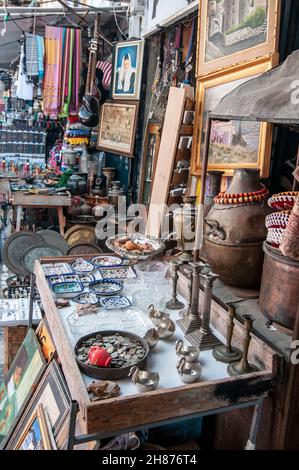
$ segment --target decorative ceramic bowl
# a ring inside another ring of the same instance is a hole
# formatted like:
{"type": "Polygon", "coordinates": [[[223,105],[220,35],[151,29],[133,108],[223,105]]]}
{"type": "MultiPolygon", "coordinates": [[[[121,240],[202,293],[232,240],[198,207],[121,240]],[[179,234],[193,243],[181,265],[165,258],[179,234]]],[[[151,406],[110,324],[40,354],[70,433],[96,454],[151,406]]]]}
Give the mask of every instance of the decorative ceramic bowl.
{"type": "Polygon", "coordinates": [[[52,263],[50,264],[44,264],[42,265],[44,272],[45,276],[52,276],[66,274],[73,274],[73,271],[69,263],[52,263]]]}
{"type": "Polygon", "coordinates": [[[83,292],[78,296],[73,299],[73,301],[82,305],[88,304],[91,305],[96,305],[99,301],[98,297],[93,293],[91,292],[83,292]]]}
{"type": "Polygon", "coordinates": [[[81,283],[77,281],[78,282],[65,282],[59,283],[52,285],[52,289],[54,293],[55,294],[59,297],[64,298],[73,298],[77,296],[78,296],[78,294],[82,293],[84,289],[82,284],[81,283]]]}
{"type": "Polygon", "coordinates": [[[91,283],[95,281],[95,278],[92,274],[88,273],[82,273],[77,275],[80,281],[84,286],[88,286],[91,283]]]}
{"type": "Polygon", "coordinates": [[[129,299],[125,296],[110,296],[112,297],[108,297],[99,299],[100,305],[104,308],[108,310],[114,310],[125,309],[131,307],[131,303],[129,299]]]}
{"type": "Polygon", "coordinates": [[[94,264],[89,261],[82,258],[78,258],[72,263],[72,267],[73,271],[79,274],[82,273],[88,273],[94,270],[94,264]]]}
{"type": "Polygon", "coordinates": [[[145,236],[141,234],[133,234],[129,235],[123,234],[122,235],[118,235],[108,238],[106,242],[106,246],[112,251],[116,253],[122,257],[128,258],[134,260],[146,260],[151,258],[162,252],[165,248],[165,242],[162,240],[155,237],[145,236]]]}
{"type": "Polygon", "coordinates": [[[168,270],[169,266],[168,264],[158,260],[149,260],[145,261],[140,261],[135,265],[135,269],[138,277],[147,281],[157,283],[162,282],[168,270]]]}
{"type": "Polygon", "coordinates": [[[112,296],[120,293],[123,288],[122,284],[116,281],[108,279],[105,279],[101,280],[97,280],[89,284],[89,288],[91,292],[98,296],[112,296]]]}
{"type": "Polygon", "coordinates": [[[132,266],[126,265],[122,266],[108,267],[102,267],[98,268],[98,271],[102,279],[125,279],[136,278],[136,274],[132,266]]]}
{"type": "Polygon", "coordinates": [[[118,266],[122,264],[122,259],[119,258],[119,257],[111,255],[112,256],[106,255],[100,255],[95,257],[91,260],[95,267],[118,266]]]}

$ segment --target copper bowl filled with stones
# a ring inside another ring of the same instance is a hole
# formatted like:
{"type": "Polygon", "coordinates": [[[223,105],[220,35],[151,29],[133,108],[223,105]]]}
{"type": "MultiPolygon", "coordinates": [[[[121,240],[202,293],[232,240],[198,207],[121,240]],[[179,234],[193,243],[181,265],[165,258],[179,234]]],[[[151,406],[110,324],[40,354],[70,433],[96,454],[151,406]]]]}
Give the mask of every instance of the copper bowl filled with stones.
{"type": "Polygon", "coordinates": [[[148,344],[140,337],[132,333],[121,331],[100,331],[89,334],[80,338],[76,344],[74,349],[76,360],[81,371],[87,376],[107,380],[114,380],[127,378],[131,368],[134,366],[141,368],[145,367],[149,350],[148,344]],[[88,351],[94,346],[98,346],[104,348],[111,356],[112,360],[109,367],[99,367],[89,364],[88,357],[88,351]]]}

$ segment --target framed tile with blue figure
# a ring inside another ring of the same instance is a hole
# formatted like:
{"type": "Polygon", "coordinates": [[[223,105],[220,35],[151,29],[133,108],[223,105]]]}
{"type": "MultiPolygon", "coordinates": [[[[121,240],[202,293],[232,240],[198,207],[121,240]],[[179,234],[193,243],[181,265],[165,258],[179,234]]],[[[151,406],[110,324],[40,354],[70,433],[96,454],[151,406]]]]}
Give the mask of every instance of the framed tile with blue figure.
{"type": "Polygon", "coordinates": [[[113,79],[112,98],[123,99],[134,99],[138,100],[140,95],[144,48],[144,41],[140,40],[130,41],[120,42],[116,44],[114,53],[113,72],[113,79]]]}

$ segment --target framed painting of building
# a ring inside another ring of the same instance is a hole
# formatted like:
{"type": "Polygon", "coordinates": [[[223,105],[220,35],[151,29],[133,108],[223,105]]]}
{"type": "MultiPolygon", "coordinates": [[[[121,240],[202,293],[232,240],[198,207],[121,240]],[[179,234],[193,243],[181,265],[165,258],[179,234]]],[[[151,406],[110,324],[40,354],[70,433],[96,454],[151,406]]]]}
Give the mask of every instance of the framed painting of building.
{"type": "Polygon", "coordinates": [[[138,100],[140,95],[144,49],[144,42],[141,40],[136,40],[134,41],[130,41],[120,42],[116,44],[114,51],[113,75],[112,98],[115,99],[138,100]]]}
{"type": "MultiPolygon", "coordinates": [[[[272,128],[271,124],[246,121],[231,121],[227,122],[213,121],[211,131],[208,170],[223,170],[226,176],[233,175],[234,169],[245,167],[260,168],[261,176],[265,178],[269,176],[270,157],[272,138],[272,128]]],[[[267,61],[250,67],[229,73],[224,73],[220,76],[213,76],[197,81],[197,105],[191,163],[191,175],[201,175],[201,165],[204,149],[205,130],[208,112],[213,110],[222,98],[231,91],[250,79],[258,76],[272,67],[272,62],[267,61]]]]}
{"type": "Polygon", "coordinates": [[[133,157],[138,111],[138,102],[109,101],[103,104],[101,108],[101,113],[98,136],[98,148],[105,151],[121,155],[133,157]]]}
{"type": "Polygon", "coordinates": [[[197,75],[202,76],[230,67],[240,63],[249,62],[257,58],[271,55],[277,52],[279,36],[280,0],[200,0],[199,44],[197,75]]]}

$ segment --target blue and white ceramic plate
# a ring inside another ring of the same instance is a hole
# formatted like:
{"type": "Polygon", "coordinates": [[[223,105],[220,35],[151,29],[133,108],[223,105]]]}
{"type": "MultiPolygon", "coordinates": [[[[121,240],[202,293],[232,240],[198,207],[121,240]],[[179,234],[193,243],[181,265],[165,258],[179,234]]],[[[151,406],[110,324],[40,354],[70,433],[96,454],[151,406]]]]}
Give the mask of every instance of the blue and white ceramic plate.
{"type": "Polygon", "coordinates": [[[123,285],[119,282],[112,280],[108,279],[104,279],[102,280],[98,280],[89,284],[89,288],[91,292],[92,292],[98,296],[109,296],[119,294],[123,288],[123,285]]]}
{"type": "Polygon", "coordinates": [[[94,264],[89,261],[82,258],[77,258],[72,264],[72,268],[75,273],[79,274],[84,273],[88,273],[94,270],[94,264]]]}
{"type": "Polygon", "coordinates": [[[77,282],[65,282],[59,283],[52,285],[52,289],[55,294],[59,297],[64,298],[72,298],[83,292],[84,289],[82,284],[81,283],[76,281],[77,282]]]}
{"type": "Polygon", "coordinates": [[[136,274],[134,270],[131,265],[125,265],[127,266],[106,267],[100,267],[98,271],[103,279],[122,279],[137,278],[136,274]]]}
{"type": "Polygon", "coordinates": [[[92,257],[92,262],[96,268],[97,267],[114,266],[118,266],[122,264],[122,259],[116,256],[110,255],[100,255],[93,258],[92,257]]]}
{"type": "Polygon", "coordinates": [[[92,274],[88,273],[82,273],[78,274],[79,281],[84,285],[88,285],[93,282],[95,281],[95,277],[92,274]]]}
{"type": "Polygon", "coordinates": [[[116,310],[129,308],[131,306],[131,302],[130,301],[127,297],[123,296],[114,296],[112,297],[108,297],[99,299],[100,305],[104,308],[108,310],[116,310]]]}
{"type": "Polygon", "coordinates": [[[88,304],[92,305],[96,305],[99,301],[99,300],[95,294],[91,292],[83,292],[83,293],[73,299],[73,301],[82,305],[88,304]]]}

